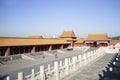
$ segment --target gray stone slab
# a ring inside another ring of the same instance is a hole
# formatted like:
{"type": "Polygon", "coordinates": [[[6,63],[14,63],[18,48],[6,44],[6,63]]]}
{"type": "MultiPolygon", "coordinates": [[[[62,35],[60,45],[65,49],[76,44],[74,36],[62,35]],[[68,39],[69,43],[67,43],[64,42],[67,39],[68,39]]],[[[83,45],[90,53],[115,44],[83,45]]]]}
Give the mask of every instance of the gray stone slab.
{"type": "Polygon", "coordinates": [[[105,54],[104,56],[97,60],[97,61],[86,66],[82,69],[78,71],[73,74],[72,74],[67,77],[63,79],[66,80],[99,80],[99,74],[102,74],[103,73],[102,70],[106,70],[105,66],[106,68],[108,63],[109,65],[109,63],[111,59],[114,55],[115,54],[105,54]]]}

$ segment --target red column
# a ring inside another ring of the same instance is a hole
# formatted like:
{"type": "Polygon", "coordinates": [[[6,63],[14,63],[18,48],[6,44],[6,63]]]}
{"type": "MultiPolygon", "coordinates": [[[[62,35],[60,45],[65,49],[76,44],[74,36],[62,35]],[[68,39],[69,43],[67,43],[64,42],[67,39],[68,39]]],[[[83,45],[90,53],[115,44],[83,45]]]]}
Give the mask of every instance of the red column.
{"type": "Polygon", "coordinates": [[[25,49],[23,49],[23,53],[25,53],[25,49]]]}
{"type": "Polygon", "coordinates": [[[87,43],[87,46],[90,46],[90,43],[87,43]]]}
{"type": "Polygon", "coordinates": [[[2,50],[0,47],[0,56],[2,56],[1,52],[2,54],[1,50],[2,50]]]}
{"type": "Polygon", "coordinates": [[[33,46],[31,52],[32,53],[36,52],[35,51],[35,46],[33,46]]]}
{"type": "Polygon", "coordinates": [[[10,54],[10,48],[8,47],[5,52],[5,56],[11,55],[10,54]]]}
{"type": "Polygon", "coordinates": [[[87,43],[87,46],[90,46],[90,43],[87,43]]]}
{"type": "Polygon", "coordinates": [[[49,46],[49,51],[53,50],[52,49],[52,45],[49,46]]]}
{"type": "Polygon", "coordinates": [[[95,45],[96,44],[92,43],[92,47],[95,47],[95,45]]]}
{"type": "Polygon", "coordinates": [[[60,49],[63,49],[63,44],[61,44],[60,49]]]}
{"type": "Polygon", "coordinates": [[[94,47],[94,43],[92,43],[92,47],[94,47]]]}
{"type": "Polygon", "coordinates": [[[74,42],[71,42],[71,47],[74,47],[74,42]]]}
{"type": "Polygon", "coordinates": [[[45,45],[44,47],[43,45],[43,51],[47,50],[46,49],[45,45]]]}
{"type": "Polygon", "coordinates": [[[18,49],[19,55],[20,53],[20,46],[18,49]]]}
{"type": "Polygon", "coordinates": [[[1,51],[1,47],[0,50],[0,56],[2,56],[1,51]]]}
{"type": "Polygon", "coordinates": [[[40,46],[39,49],[41,51],[42,51],[40,46]]]}
{"type": "Polygon", "coordinates": [[[28,52],[29,54],[30,50],[28,47],[28,52]]]}
{"type": "Polygon", "coordinates": [[[47,51],[47,46],[44,46],[44,51],[47,51]]]}
{"type": "Polygon", "coordinates": [[[106,43],[106,48],[108,45],[108,43],[106,43]]]}
{"type": "Polygon", "coordinates": [[[67,45],[65,45],[65,48],[71,47],[71,43],[67,45]]]}

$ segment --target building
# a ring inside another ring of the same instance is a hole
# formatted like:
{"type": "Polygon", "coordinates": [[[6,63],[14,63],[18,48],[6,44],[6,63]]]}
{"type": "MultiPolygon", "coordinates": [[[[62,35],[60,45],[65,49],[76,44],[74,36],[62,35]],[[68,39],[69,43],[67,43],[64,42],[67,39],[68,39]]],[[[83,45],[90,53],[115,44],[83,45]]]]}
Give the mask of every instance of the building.
{"type": "Polygon", "coordinates": [[[84,42],[85,42],[84,38],[81,38],[77,40],[74,45],[77,47],[80,47],[85,46],[84,42]]]}
{"type": "Polygon", "coordinates": [[[104,46],[108,46],[111,39],[108,39],[108,35],[106,34],[88,34],[88,36],[85,40],[85,42],[84,42],[86,46],[97,47],[102,46],[106,47],[104,46]]]}
{"type": "Polygon", "coordinates": [[[30,36],[27,38],[43,38],[43,36],[30,36]]]}
{"type": "Polygon", "coordinates": [[[69,31],[64,31],[60,37],[60,38],[69,39],[67,40],[72,39],[76,39],[77,37],[76,38],[75,34],[73,30],[69,31]]]}
{"type": "Polygon", "coordinates": [[[62,49],[70,47],[79,46],[77,47],[85,46],[89,46],[93,47],[104,46],[104,47],[108,46],[111,40],[109,39],[108,38],[107,34],[88,34],[88,37],[83,39],[84,38],[77,39],[77,38],[73,30],[69,31],[64,31],[59,38],[44,38],[41,36],[30,36],[26,38],[12,37],[0,37],[0,56],[4,56],[18,54],[27,53],[31,53],[43,51],[48,51],[58,49],[62,49]]]}
{"type": "Polygon", "coordinates": [[[67,48],[70,44],[70,43],[63,39],[55,38],[42,38],[44,39],[38,38],[13,38],[9,37],[11,38],[5,37],[1,37],[0,40],[0,56],[4,56],[17,54],[26,53],[36,52],[43,51],[51,50],[60,49],[67,48]]]}
{"type": "Polygon", "coordinates": [[[73,30],[69,31],[64,31],[60,37],[60,38],[65,39],[72,44],[71,45],[70,47],[74,47],[74,45],[77,40],[77,38],[73,30]]]}

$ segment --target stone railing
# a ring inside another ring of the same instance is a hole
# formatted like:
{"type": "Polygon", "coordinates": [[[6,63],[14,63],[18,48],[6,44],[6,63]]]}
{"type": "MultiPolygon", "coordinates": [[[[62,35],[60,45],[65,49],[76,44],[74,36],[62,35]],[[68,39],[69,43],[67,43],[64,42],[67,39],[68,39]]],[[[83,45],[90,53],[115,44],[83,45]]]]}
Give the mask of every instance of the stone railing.
{"type": "MultiPolygon", "coordinates": [[[[87,52],[89,53],[79,54],[79,55],[68,58],[65,58],[65,60],[57,61],[54,62],[54,66],[51,66],[49,63],[48,66],[45,70],[44,65],[41,65],[40,68],[39,72],[37,72],[35,73],[34,69],[32,69],[31,74],[26,76],[25,77],[23,72],[18,72],[18,76],[17,80],[58,80],[62,79],[66,76],[76,71],[82,67],[86,65],[99,57],[103,55],[105,50],[104,49],[106,48],[100,48],[98,49],[93,51],[87,52]]],[[[10,78],[8,75],[7,80],[10,80],[10,78]]]]}

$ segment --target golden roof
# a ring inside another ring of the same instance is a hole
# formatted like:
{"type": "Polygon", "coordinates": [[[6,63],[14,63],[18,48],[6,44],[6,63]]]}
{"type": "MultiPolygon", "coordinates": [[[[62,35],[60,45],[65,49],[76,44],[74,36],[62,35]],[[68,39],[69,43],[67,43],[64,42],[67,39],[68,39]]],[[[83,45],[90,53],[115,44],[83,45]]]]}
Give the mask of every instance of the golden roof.
{"type": "Polygon", "coordinates": [[[107,34],[88,34],[88,38],[85,40],[111,40],[109,39],[108,38],[107,34]]]}
{"type": "Polygon", "coordinates": [[[25,38],[0,38],[0,46],[23,46],[27,45],[25,46],[30,45],[44,45],[57,44],[66,44],[70,43],[68,42],[64,39],[60,39],[56,38],[58,39],[50,38],[52,39],[47,38],[39,39],[25,38]]]}
{"type": "Polygon", "coordinates": [[[84,39],[79,39],[74,43],[83,43],[84,41],[84,39]]]}
{"type": "Polygon", "coordinates": [[[75,33],[72,31],[74,30],[70,31],[64,31],[60,37],[63,38],[76,38],[75,33]]]}
{"type": "Polygon", "coordinates": [[[30,36],[27,38],[43,38],[43,36],[30,36]]]}

